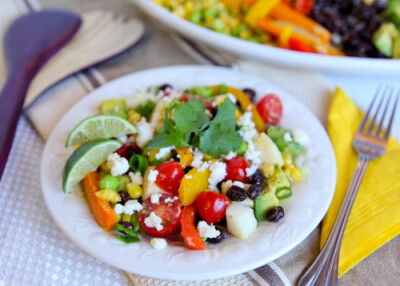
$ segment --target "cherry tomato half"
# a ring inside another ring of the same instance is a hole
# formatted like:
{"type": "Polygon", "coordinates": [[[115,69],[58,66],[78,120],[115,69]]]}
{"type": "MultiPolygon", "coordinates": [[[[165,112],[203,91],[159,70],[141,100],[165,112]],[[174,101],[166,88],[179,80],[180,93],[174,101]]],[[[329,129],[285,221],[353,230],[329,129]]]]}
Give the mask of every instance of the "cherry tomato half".
{"type": "Polygon", "coordinates": [[[250,168],[250,164],[245,158],[237,156],[231,159],[225,161],[227,168],[226,167],[227,176],[225,177],[225,181],[229,180],[234,181],[239,181],[245,183],[249,182],[248,181],[248,177],[246,175],[246,168],[250,168]]]}
{"type": "Polygon", "coordinates": [[[211,223],[216,223],[220,221],[224,218],[226,210],[230,203],[229,198],[224,195],[214,192],[208,191],[204,191],[197,196],[196,201],[197,210],[200,215],[206,222],[211,223]]]}
{"type": "Polygon", "coordinates": [[[143,201],[142,204],[143,209],[138,212],[138,219],[141,226],[147,233],[156,237],[164,237],[174,233],[177,231],[180,225],[181,206],[178,199],[174,199],[174,196],[169,194],[162,194],[159,199],[159,203],[152,203],[150,197],[143,201]],[[162,229],[159,230],[155,227],[150,227],[145,223],[145,219],[150,216],[153,211],[157,217],[161,218],[162,229]],[[170,198],[168,202],[164,202],[166,198],[170,198]]]}
{"type": "Polygon", "coordinates": [[[178,194],[178,189],[183,176],[184,176],[184,171],[182,167],[178,162],[174,161],[169,161],[162,163],[155,168],[158,172],[157,178],[156,179],[155,184],[163,190],[170,193],[174,194],[178,194]]]}
{"type": "Polygon", "coordinates": [[[257,109],[261,116],[264,120],[265,122],[270,124],[275,125],[279,124],[280,121],[282,116],[282,104],[279,98],[274,94],[271,93],[264,96],[257,105],[257,109]]]}
{"type": "Polygon", "coordinates": [[[187,102],[190,99],[196,98],[202,101],[206,108],[207,109],[211,111],[213,108],[213,107],[210,101],[209,101],[203,97],[197,95],[191,94],[183,94],[182,98],[181,98],[183,102],[187,102]]]}

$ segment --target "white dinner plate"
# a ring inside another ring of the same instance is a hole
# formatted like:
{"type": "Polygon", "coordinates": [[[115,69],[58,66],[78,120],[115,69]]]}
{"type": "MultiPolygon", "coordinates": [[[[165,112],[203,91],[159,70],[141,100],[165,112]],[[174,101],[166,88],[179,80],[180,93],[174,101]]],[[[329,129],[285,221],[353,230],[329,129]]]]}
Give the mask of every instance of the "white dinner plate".
{"type": "Polygon", "coordinates": [[[128,0],[134,3],[143,11],[157,22],[195,41],[204,43],[219,50],[225,51],[244,59],[251,59],[289,68],[299,68],[327,72],[336,72],[352,74],[366,74],[379,76],[386,75],[400,75],[400,59],[382,59],[336,56],[332,56],[299,52],[287,50],[248,41],[218,33],[190,22],[177,16],[150,0],[128,0]]]}
{"type": "Polygon", "coordinates": [[[228,69],[205,66],[178,66],[152,69],[132,74],[115,80],[97,89],[80,101],[64,115],[51,134],[45,146],[41,164],[41,182],[44,199],[53,218],[64,233],[81,248],[97,258],[118,268],[141,275],[167,279],[209,279],[238,274],[263,265],[281,256],[299,244],[319,223],[329,207],[334,191],[336,180],[336,166],[334,154],[330,141],[323,127],[314,115],[298,100],[283,90],[262,79],[228,69]],[[294,185],[292,197],[281,202],[286,214],[278,223],[263,222],[247,240],[240,240],[232,237],[203,251],[190,251],[180,242],[172,242],[166,249],[156,250],[151,247],[146,237],[136,244],[123,244],[114,235],[106,233],[96,224],[83,197],[78,195],[64,194],[62,190],[62,174],[65,162],[73,150],[64,147],[69,131],[83,118],[97,113],[100,102],[105,99],[132,96],[136,91],[144,90],[149,86],[159,85],[165,83],[171,83],[175,88],[183,89],[193,86],[218,84],[223,83],[239,88],[250,87],[256,90],[259,97],[272,91],[281,98],[284,109],[282,125],[290,129],[299,128],[307,132],[312,140],[306,156],[306,163],[310,172],[301,182],[294,185]]]}

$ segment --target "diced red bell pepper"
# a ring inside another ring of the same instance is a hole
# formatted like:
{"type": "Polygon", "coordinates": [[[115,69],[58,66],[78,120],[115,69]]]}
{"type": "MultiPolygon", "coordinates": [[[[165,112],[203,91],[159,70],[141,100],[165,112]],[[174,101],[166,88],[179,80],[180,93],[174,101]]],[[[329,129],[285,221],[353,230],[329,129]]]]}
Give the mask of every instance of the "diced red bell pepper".
{"type": "Polygon", "coordinates": [[[181,233],[188,248],[192,250],[205,250],[206,248],[205,242],[202,239],[195,226],[196,208],[196,202],[191,204],[187,205],[183,208],[180,220],[181,226],[181,233]]]}

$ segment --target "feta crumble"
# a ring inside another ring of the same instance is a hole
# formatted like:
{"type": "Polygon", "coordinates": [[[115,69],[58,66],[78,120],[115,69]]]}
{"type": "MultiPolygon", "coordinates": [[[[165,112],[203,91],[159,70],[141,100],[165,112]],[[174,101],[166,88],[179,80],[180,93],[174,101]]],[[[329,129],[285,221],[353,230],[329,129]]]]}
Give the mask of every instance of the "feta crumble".
{"type": "Polygon", "coordinates": [[[171,151],[171,150],[175,149],[175,146],[171,146],[169,147],[165,147],[160,149],[159,151],[155,156],[156,159],[158,160],[163,158],[167,156],[171,151]]]}
{"type": "Polygon", "coordinates": [[[115,204],[114,208],[114,212],[118,215],[122,214],[124,211],[124,206],[122,204],[116,203],[118,204],[115,204]]]}
{"type": "Polygon", "coordinates": [[[161,194],[159,193],[155,193],[157,194],[152,194],[151,197],[151,203],[155,204],[159,203],[159,198],[160,200],[161,194]]]}
{"type": "Polygon", "coordinates": [[[161,238],[152,238],[150,241],[151,246],[155,249],[163,249],[167,247],[167,241],[165,239],[161,238]]]}
{"type": "Polygon", "coordinates": [[[172,202],[179,199],[176,195],[174,198],[168,197],[163,201],[166,203],[172,202]]]}
{"type": "Polygon", "coordinates": [[[158,170],[153,169],[151,170],[150,171],[148,176],[148,180],[151,182],[155,182],[159,173],[158,170]]]}
{"type": "Polygon", "coordinates": [[[136,142],[141,148],[151,139],[152,139],[154,131],[154,128],[150,123],[149,124],[143,116],[140,121],[137,123],[136,124],[137,130],[138,128],[138,133],[136,138],[136,142]]]}
{"type": "Polygon", "coordinates": [[[202,163],[202,164],[198,169],[199,172],[203,172],[204,171],[209,167],[209,163],[207,162],[206,162],[202,163]]]}
{"type": "Polygon", "coordinates": [[[193,156],[194,158],[191,164],[192,166],[193,167],[198,168],[202,165],[203,161],[201,160],[203,160],[203,156],[204,156],[202,152],[197,149],[196,148],[193,152],[193,156]]]}
{"type": "Polygon", "coordinates": [[[246,173],[246,176],[249,177],[253,175],[256,171],[258,167],[256,165],[252,164],[250,167],[245,169],[246,173]]]}
{"type": "Polygon", "coordinates": [[[161,225],[162,221],[163,220],[159,217],[153,212],[151,212],[149,216],[146,218],[145,218],[144,222],[146,226],[151,228],[155,228],[159,231],[163,229],[163,226],[161,225]]]}
{"type": "Polygon", "coordinates": [[[140,172],[132,173],[134,172],[129,172],[129,174],[128,174],[130,177],[131,181],[139,185],[142,185],[143,183],[143,178],[140,172]]]}
{"type": "Polygon", "coordinates": [[[305,132],[302,130],[298,129],[294,129],[293,131],[292,129],[292,134],[294,141],[295,141],[304,146],[305,146],[309,143],[310,139],[309,135],[305,132]]]}
{"type": "Polygon", "coordinates": [[[227,160],[229,160],[237,156],[237,154],[235,152],[231,151],[225,156],[226,161],[227,160]]]}
{"type": "Polygon", "coordinates": [[[116,153],[112,153],[114,154],[110,154],[107,158],[107,166],[111,171],[111,175],[114,176],[118,176],[123,174],[127,172],[129,169],[130,168],[129,163],[127,159],[123,157],[120,157],[120,155],[116,153]]]}
{"type": "Polygon", "coordinates": [[[243,182],[237,181],[235,181],[231,184],[233,185],[241,188],[244,189],[245,185],[243,182]]]}
{"type": "Polygon", "coordinates": [[[143,209],[142,205],[137,201],[139,200],[129,200],[125,203],[123,213],[125,214],[132,215],[135,211],[139,211],[143,209]]]}
{"type": "Polygon", "coordinates": [[[290,133],[288,132],[286,132],[283,137],[283,138],[285,142],[292,141],[293,141],[293,139],[290,133]]]}
{"type": "Polygon", "coordinates": [[[125,135],[121,135],[123,136],[117,136],[116,138],[117,140],[123,142],[121,143],[126,143],[128,139],[129,138],[125,135]]]}
{"type": "Polygon", "coordinates": [[[223,162],[216,161],[218,162],[213,162],[210,167],[210,172],[211,172],[210,176],[208,180],[209,184],[209,189],[214,191],[218,190],[217,189],[216,185],[225,178],[227,174],[226,169],[226,164],[223,162]]]}
{"type": "Polygon", "coordinates": [[[245,154],[245,156],[246,160],[251,161],[254,165],[258,165],[257,166],[261,164],[261,158],[260,160],[261,152],[261,151],[256,150],[253,142],[249,140],[248,144],[248,148],[245,154]]]}
{"type": "Polygon", "coordinates": [[[219,236],[220,235],[220,231],[216,229],[214,225],[210,224],[212,225],[206,224],[208,223],[204,221],[200,221],[197,226],[197,229],[201,237],[208,238],[215,238],[219,236]]]}

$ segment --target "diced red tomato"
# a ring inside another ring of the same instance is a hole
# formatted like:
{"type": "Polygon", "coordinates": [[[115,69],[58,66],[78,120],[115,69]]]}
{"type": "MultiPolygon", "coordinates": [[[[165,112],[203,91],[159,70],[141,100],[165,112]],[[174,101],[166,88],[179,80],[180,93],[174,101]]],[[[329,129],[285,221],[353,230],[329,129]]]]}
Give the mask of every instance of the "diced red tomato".
{"type": "Polygon", "coordinates": [[[202,239],[195,226],[196,206],[197,204],[194,203],[184,206],[180,220],[181,226],[181,233],[188,248],[192,250],[205,250],[206,248],[205,242],[202,239]]]}
{"type": "Polygon", "coordinates": [[[159,199],[159,203],[152,203],[150,197],[143,201],[142,204],[143,209],[138,212],[138,216],[139,222],[141,226],[147,233],[156,237],[164,237],[174,233],[178,230],[180,225],[181,207],[180,203],[178,199],[174,199],[174,196],[169,194],[162,194],[159,199]],[[156,227],[150,227],[145,223],[145,219],[150,216],[152,212],[162,220],[161,224],[163,228],[158,230],[156,227]],[[170,202],[165,202],[166,198],[170,198],[170,202]]]}
{"type": "Polygon", "coordinates": [[[206,108],[207,109],[211,111],[213,108],[213,107],[210,101],[209,101],[203,97],[197,95],[191,94],[183,94],[182,98],[181,98],[183,102],[187,102],[190,99],[196,98],[202,101],[206,108]]]}
{"type": "Polygon", "coordinates": [[[197,196],[196,202],[197,210],[200,215],[206,222],[211,223],[216,223],[220,221],[225,217],[225,213],[228,206],[229,206],[230,202],[229,198],[224,195],[214,192],[208,191],[204,191],[197,196]]]}
{"type": "Polygon", "coordinates": [[[261,116],[267,124],[276,125],[280,122],[282,115],[282,108],[283,110],[282,104],[279,98],[274,94],[271,93],[264,96],[257,105],[257,109],[261,116]]]}
{"type": "Polygon", "coordinates": [[[301,13],[306,15],[310,14],[313,8],[314,4],[314,0],[296,0],[294,3],[294,8],[301,13]]]}
{"type": "Polygon", "coordinates": [[[184,176],[184,171],[182,167],[178,162],[174,161],[169,161],[162,163],[155,168],[158,172],[157,178],[156,179],[155,184],[163,190],[170,193],[174,194],[178,194],[178,190],[183,176],[184,176]]]}
{"type": "Polygon", "coordinates": [[[237,156],[231,159],[225,161],[225,162],[227,166],[226,170],[227,172],[227,176],[225,177],[225,181],[231,180],[232,181],[239,181],[245,183],[249,182],[248,181],[248,177],[246,175],[246,168],[250,168],[250,164],[245,158],[237,156]]]}

